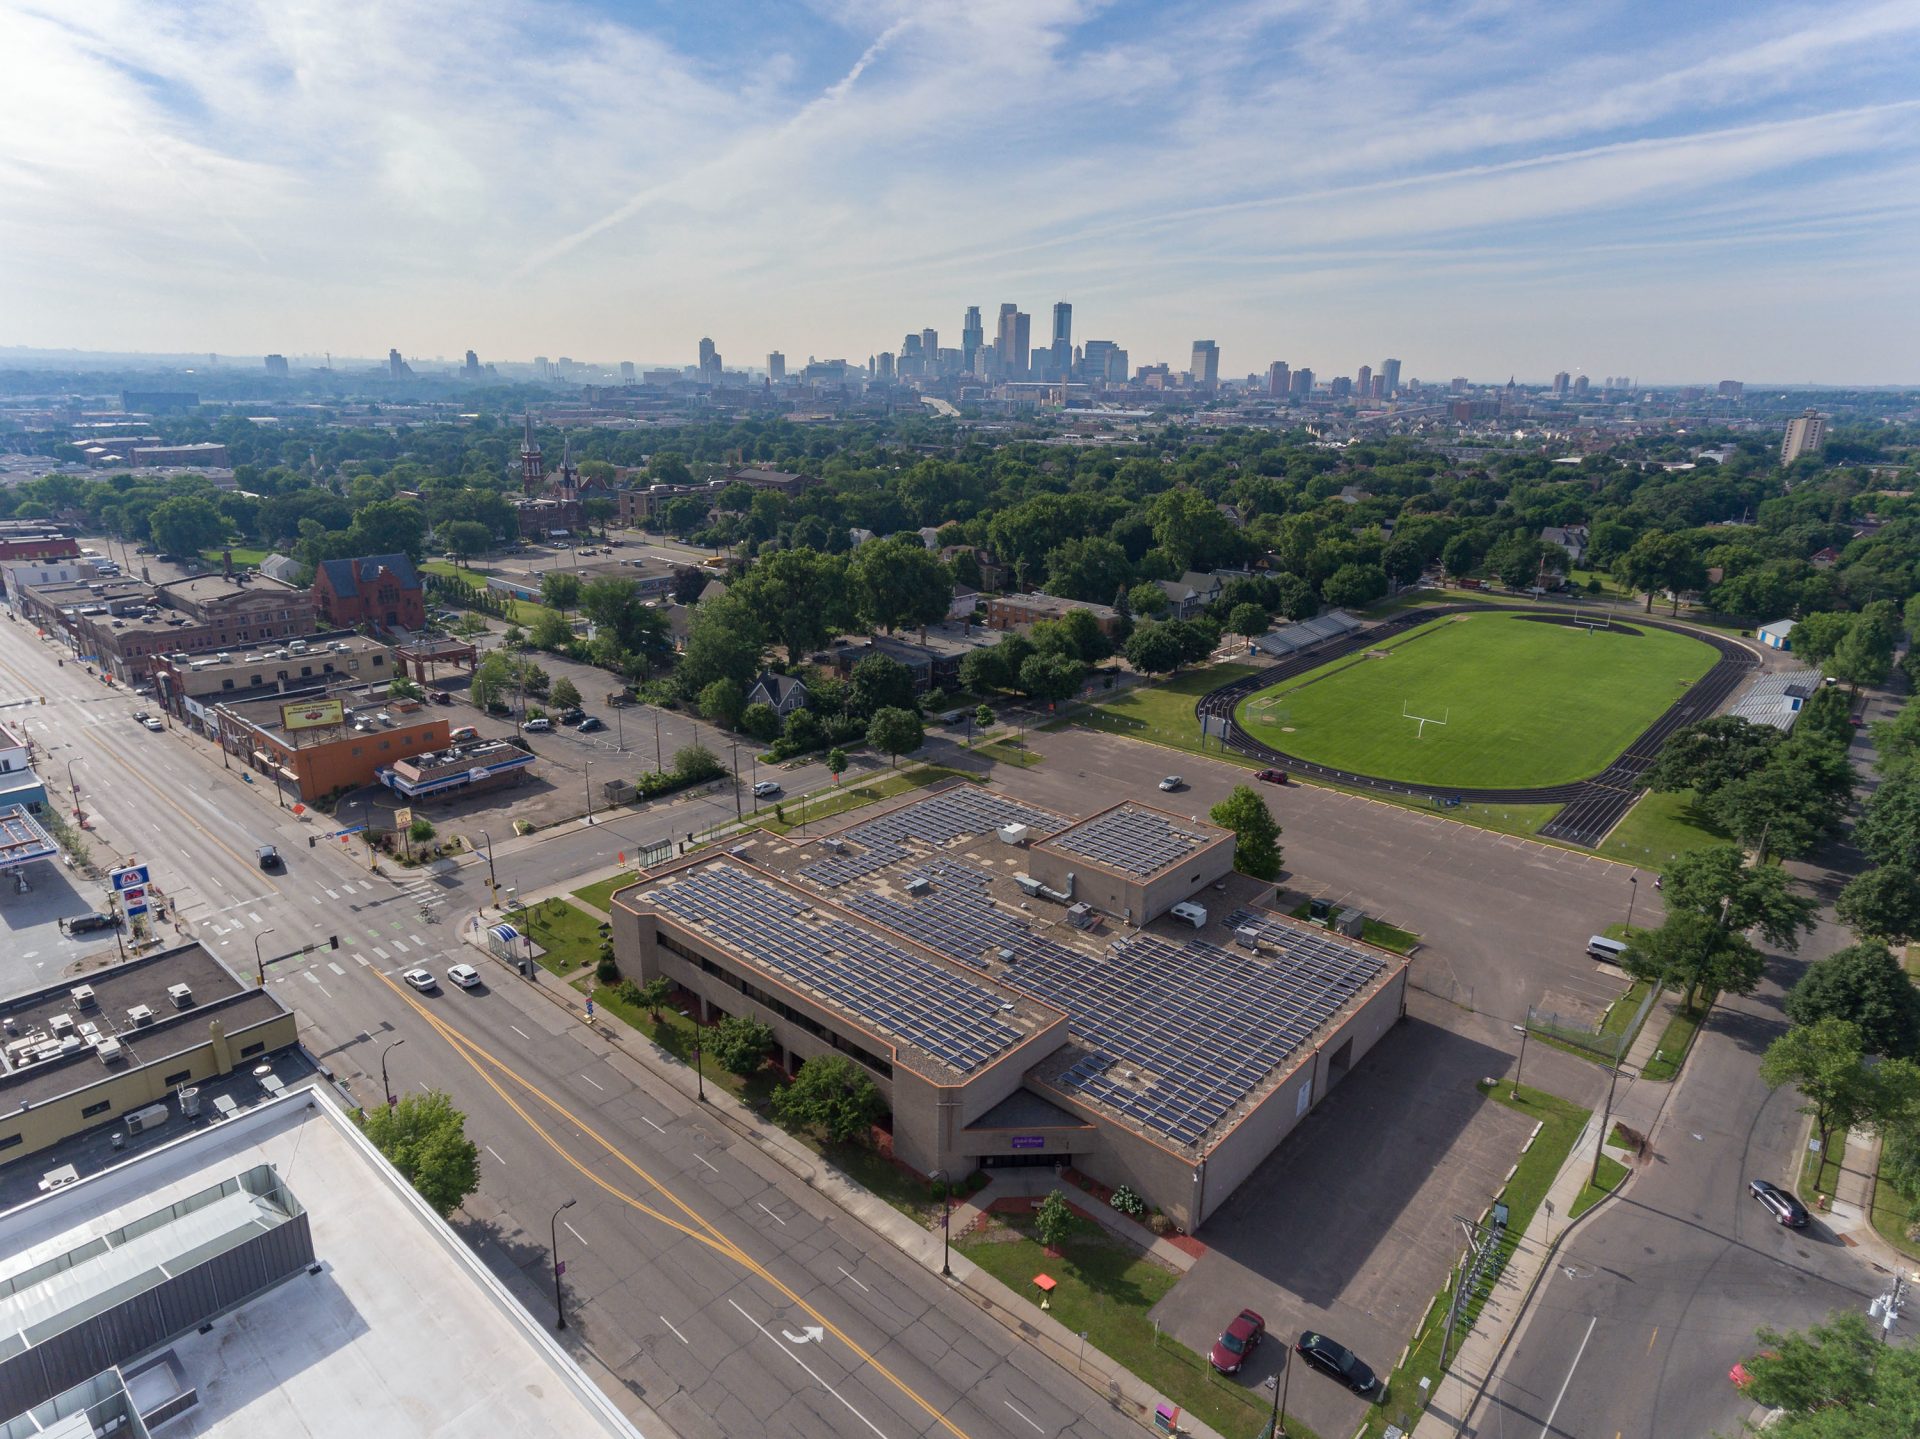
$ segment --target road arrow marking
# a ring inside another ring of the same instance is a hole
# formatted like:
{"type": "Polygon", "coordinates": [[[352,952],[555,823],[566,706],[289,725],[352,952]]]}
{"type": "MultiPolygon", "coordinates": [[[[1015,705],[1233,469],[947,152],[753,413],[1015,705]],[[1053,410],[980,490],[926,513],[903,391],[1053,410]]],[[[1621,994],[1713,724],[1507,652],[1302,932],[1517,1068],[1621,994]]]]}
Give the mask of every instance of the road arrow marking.
{"type": "Polygon", "coordinates": [[[819,1326],[808,1326],[798,1335],[782,1329],[783,1336],[789,1343],[797,1345],[812,1342],[818,1343],[823,1341],[824,1335],[824,1329],[819,1326]]]}

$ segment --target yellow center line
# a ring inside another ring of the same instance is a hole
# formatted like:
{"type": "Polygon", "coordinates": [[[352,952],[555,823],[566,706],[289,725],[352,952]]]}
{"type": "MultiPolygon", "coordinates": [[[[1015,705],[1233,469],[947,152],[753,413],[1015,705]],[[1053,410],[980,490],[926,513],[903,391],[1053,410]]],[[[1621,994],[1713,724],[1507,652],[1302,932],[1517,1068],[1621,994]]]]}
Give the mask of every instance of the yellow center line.
{"type": "Polygon", "coordinates": [[[555,1153],[605,1191],[683,1233],[691,1234],[769,1284],[845,1345],[957,1439],[970,1439],[966,1432],[850,1336],[833,1321],[748,1254],[665,1185],[571,1111],[481,1045],[458,1033],[384,973],[374,971],[378,978],[435,1030],[555,1153]],[[706,1234],[695,1233],[589,1172],[483,1070],[482,1060],[593,1141],[693,1221],[706,1234]]]}

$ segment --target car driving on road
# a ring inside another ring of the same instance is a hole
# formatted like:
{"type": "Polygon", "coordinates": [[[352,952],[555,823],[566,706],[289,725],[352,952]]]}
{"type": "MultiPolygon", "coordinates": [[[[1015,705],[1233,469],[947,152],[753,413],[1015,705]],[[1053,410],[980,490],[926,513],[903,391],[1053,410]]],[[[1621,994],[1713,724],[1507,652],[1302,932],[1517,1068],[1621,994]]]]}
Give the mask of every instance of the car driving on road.
{"type": "Polygon", "coordinates": [[[753,784],[752,793],[755,798],[768,798],[779,795],[782,791],[782,786],[776,781],[764,781],[753,784]]]}
{"type": "Polygon", "coordinates": [[[423,968],[412,968],[403,972],[402,978],[410,986],[419,991],[431,991],[437,987],[437,981],[432,972],[423,968]]]}
{"type": "Polygon", "coordinates": [[[480,972],[472,966],[464,963],[451,965],[447,971],[447,978],[457,986],[468,989],[478,987],[481,982],[480,972]]]}
{"type": "Polygon", "coordinates": [[[1795,1196],[1767,1180],[1757,1178],[1748,1180],[1749,1193],[1763,1205],[1780,1225],[1795,1228],[1805,1228],[1809,1221],[1809,1214],[1805,1207],[1795,1196]]]}

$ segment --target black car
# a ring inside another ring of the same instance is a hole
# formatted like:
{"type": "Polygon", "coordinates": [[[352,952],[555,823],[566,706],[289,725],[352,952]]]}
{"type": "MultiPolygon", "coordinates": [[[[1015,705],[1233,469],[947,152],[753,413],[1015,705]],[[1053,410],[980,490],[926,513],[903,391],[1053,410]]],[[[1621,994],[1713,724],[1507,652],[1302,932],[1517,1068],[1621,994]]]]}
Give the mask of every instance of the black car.
{"type": "Polygon", "coordinates": [[[104,930],[117,929],[121,923],[118,914],[87,913],[76,916],[60,919],[59,924],[69,935],[104,930]]]}
{"type": "Polygon", "coordinates": [[[1762,1203],[1780,1225],[1795,1228],[1805,1228],[1809,1221],[1808,1210],[1794,1195],[1763,1179],[1751,1179],[1748,1186],[1750,1194],[1762,1203]]]}
{"type": "Polygon", "coordinates": [[[577,707],[571,707],[561,711],[557,717],[560,723],[570,725],[577,725],[586,717],[584,711],[577,707]]]}
{"type": "Polygon", "coordinates": [[[578,733],[592,733],[603,731],[606,727],[603,721],[593,716],[587,716],[579,721],[575,727],[578,733]]]}
{"type": "Polygon", "coordinates": [[[257,847],[258,866],[264,871],[274,871],[284,868],[284,860],[276,846],[270,844],[257,847]]]}
{"type": "Polygon", "coordinates": [[[1340,1381],[1356,1394],[1364,1396],[1376,1393],[1380,1387],[1380,1381],[1370,1368],[1349,1350],[1327,1336],[1306,1330],[1295,1347],[1296,1352],[1310,1364],[1340,1381]]]}

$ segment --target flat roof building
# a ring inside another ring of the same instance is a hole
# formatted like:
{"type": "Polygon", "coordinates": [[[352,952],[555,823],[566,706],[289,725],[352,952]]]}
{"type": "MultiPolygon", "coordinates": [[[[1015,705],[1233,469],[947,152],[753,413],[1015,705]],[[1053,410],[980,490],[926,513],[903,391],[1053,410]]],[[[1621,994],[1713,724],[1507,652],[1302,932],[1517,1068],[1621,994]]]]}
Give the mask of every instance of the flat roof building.
{"type": "Polygon", "coordinates": [[[691,995],[703,1022],[724,1014],[749,1014],[773,1027],[786,1069],[825,1053],[843,1053],[865,1069],[891,1104],[894,1157],[921,1171],[1069,1162],[1108,1184],[1128,1184],[1189,1229],[1213,1211],[1404,1012],[1405,958],[1295,921],[1268,908],[1272,887],[1232,872],[1233,834],[1129,800],[1076,821],[988,788],[958,784],[807,842],[768,835],[737,851],[684,858],[615,895],[614,953],[628,978],[667,978],[691,995]],[[1176,902],[1204,897],[1203,925],[1157,916],[1176,902]]]}
{"type": "Polygon", "coordinates": [[[0,1213],[0,1305],[9,1342],[0,1352],[0,1434],[138,1435],[177,1416],[201,1439],[296,1433],[319,1439],[386,1439],[488,1432],[537,1439],[601,1435],[638,1439],[640,1433],[358,1131],[323,1088],[296,1090],[0,1213]]]}
{"type": "Polygon", "coordinates": [[[214,737],[231,756],[299,800],[312,804],[329,795],[374,782],[379,768],[445,748],[450,738],[449,722],[417,700],[388,698],[367,689],[306,696],[267,695],[259,698],[217,702],[214,706],[214,737]]]}

